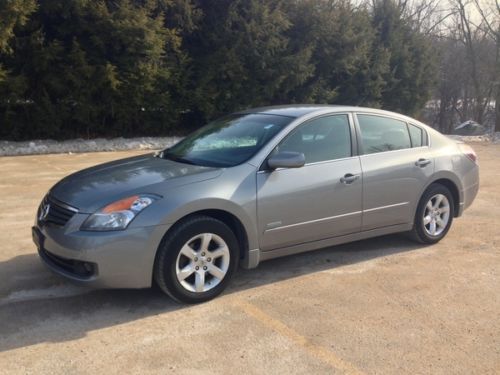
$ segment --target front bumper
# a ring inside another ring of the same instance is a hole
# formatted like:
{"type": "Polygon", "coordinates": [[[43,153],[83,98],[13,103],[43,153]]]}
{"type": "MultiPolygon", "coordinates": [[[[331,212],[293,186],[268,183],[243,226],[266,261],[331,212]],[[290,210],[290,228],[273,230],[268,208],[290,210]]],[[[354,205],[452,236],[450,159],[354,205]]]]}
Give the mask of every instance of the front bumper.
{"type": "Polygon", "coordinates": [[[33,228],[33,239],[38,249],[40,257],[44,264],[54,272],[78,283],[99,288],[143,288],[150,287],[152,283],[154,261],[158,247],[170,225],[165,225],[142,227],[130,227],[123,231],[95,232],[80,231],[79,228],[88,215],[82,214],[77,214],[63,227],[36,224],[33,228]]]}

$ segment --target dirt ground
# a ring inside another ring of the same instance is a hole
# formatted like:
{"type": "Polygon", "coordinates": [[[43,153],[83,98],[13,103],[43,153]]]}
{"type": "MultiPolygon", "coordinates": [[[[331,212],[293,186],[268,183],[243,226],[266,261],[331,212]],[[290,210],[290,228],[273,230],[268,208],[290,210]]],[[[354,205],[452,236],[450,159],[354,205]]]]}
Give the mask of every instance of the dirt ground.
{"type": "Polygon", "coordinates": [[[226,293],[212,302],[194,306],[179,306],[156,290],[89,290],[75,286],[50,273],[39,261],[29,233],[37,206],[49,187],[66,174],[91,165],[139,153],[129,152],[11,157],[0,158],[0,338],[0,373],[66,374],[93,373],[176,373],[183,374],[214,373],[297,374],[367,373],[500,374],[500,145],[476,144],[481,168],[481,187],[476,202],[454,224],[446,238],[434,246],[418,246],[400,235],[387,236],[266,262],[253,270],[240,270],[226,293]]]}

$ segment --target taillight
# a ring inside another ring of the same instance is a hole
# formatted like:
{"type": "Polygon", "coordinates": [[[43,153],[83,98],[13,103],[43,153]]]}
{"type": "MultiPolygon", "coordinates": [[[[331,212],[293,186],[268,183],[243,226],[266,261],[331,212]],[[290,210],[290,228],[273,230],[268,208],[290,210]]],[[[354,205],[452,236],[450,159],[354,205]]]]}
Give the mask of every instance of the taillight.
{"type": "Polygon", "coordinates": [[[477,163],[477,155],[473,148],[467,144],[463,143],[459,143],[458,145],[460,149],[469,159],[475,163],[477,163]]]}

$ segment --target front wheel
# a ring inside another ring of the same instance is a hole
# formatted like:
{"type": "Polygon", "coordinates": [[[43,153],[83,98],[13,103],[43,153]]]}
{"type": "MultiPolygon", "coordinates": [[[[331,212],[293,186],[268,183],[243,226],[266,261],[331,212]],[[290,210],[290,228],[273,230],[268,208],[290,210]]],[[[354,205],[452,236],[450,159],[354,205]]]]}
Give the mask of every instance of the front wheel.
{"type": "Polygon", "coordinates": [[[447,233],[453,221],[454,205],[453,198],[449,189],[442,185],[438,184],[432,184],[424,193],[421,198],[418,205],[414,221],[414,226],[410,234],[412,238],[418,242],[431,244],[440,241],[447,233]]]}
{"type": "Polygon", "coordinates": [[[180,223],[169,233],[160,246],[155,263],[154,278],[159,287],[176,301],[187,303],[198,303],[207,301],[219,295],[226,287],[237,266],[239,255],[239,249],[238,242],[234,234],[226,224],[214,218],[205,216],[194,216],[180,223]]]}

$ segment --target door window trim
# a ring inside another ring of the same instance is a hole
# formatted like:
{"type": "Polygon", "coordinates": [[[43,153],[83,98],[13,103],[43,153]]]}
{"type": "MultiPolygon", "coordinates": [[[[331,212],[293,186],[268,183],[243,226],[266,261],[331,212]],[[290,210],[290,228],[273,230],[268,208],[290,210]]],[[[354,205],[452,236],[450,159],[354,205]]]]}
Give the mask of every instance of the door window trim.
{"type": "Polygon", "coordinates": [[[398,152],[416,149],[426,148],[430,148],[430,138],[428,133],[426,129],[422,127],[403,119],[383,114],[374,113],[366,112],[354,112],[353,117],[357,140],[357,151],[359,156],[375,155],[378,154],[392,152],[398,152]],[[359,122],[358,115],[366,115],[380,117],[389,119],[399,121],[405,124],[407,129],[410,140],[410,144],[412,145],[411,138],[409,131],[409,125],[415,126],[422,130],[425,138],[426,144],[418,147],[413,147],[401,149],[380,151],[371,153],[366,153],[364,152],[361,140],[362,140],[362,136],[360,127],[359,122]]]}
{"type": "Polygon", "coordinates": [[[412,148],[418,148],[425,147],[429,147],[430,143],[430,139],[428,134],[426,130],[422,127],[410,122],[406,122],[407,126],[410,136],[410,141],[412,145],[412,148]],[[422,146],[414,147],[413,146],[413,142],[411,138],[410,128],[408,127],[413,126],[421,130],[422,132],[423,137],[422,142],[423,143],[422,146]]]}

